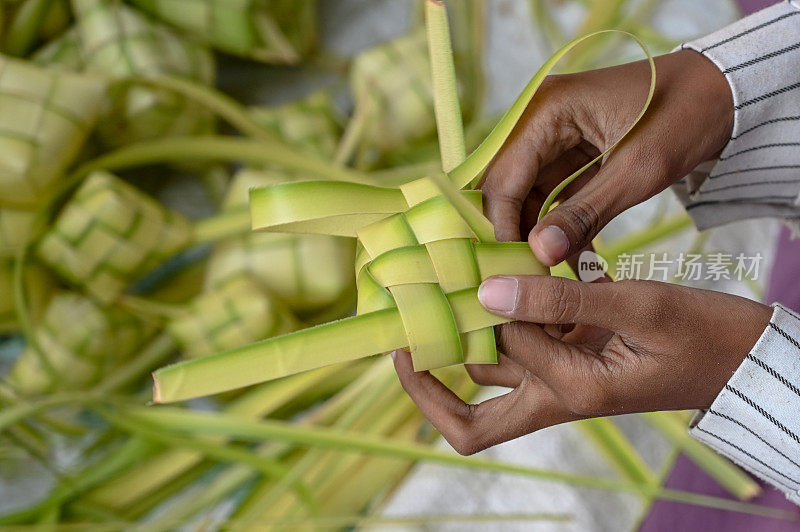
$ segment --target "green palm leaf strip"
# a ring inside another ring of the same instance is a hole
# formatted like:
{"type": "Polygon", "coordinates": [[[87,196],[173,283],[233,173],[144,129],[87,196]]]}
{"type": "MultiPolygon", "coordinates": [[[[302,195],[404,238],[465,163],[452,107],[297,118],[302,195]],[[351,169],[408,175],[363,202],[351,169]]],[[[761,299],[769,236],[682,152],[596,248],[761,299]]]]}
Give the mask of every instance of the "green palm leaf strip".
{"type": "Polygon", "coordinates": [[[672,443],[691,460],[701,467],[722,486],[739,499],[746,500],[758,495],[761,491],[759,485],[747,474],[734,464],[688,434],[684,416],[677,412],[642,413],[642,416],[656,428],[672,443]]]}
{"type": "Polygon", "coordinates": [[[598,450],[604,454],[614,468],[625,478],[636,483],[656,485],[656,476],[630,441],[625,436],[611,418],[605,417],[603,418],[593,418],[580,421],[576,423],[577,427],[594,443],[598,450]]]}
{"type": "Polygon", "coordinates": [[[461,113],[458,98],[456,74],[450,38],[447,13],[443,3],[435,0],[426,0],[425,5],[426,26],[432,71],[434,106],[443,171],[448,172],[463,162],[466,158],[465,143],[461,113]]]}
{"type": "MultiPolygon", "coordinates": [[[[247,272],[255,281],[292,310],[304,316],[315,316],[341,301],[352,307],[354,246],[351,239],[318,235],[278,234],[250,231],[250,218],[248,205],[249,189],[281,182],[280,176],[274,171],[259,171],[252,169],[245,169],[236,173],[228,188],[227,197],[222,207],[222,213],[243,213],[242,219],[232,226],[238,231],[241,222],[246,230],[243,234],[217,242],[207,264],[205,286],[211,288],[232,276],[247,272]]],[[[196,240],[208,241],[208,235],[201,232],[209,227],[220,227],[218,215],[196,227],[196,240]]]]}
{"type": "Polygon", "coordinates": [[[156,140],[138,142],[107,153],[76,168],[70,175],[71,180],[80,180],[93,171],[102,169],[117,170],[157,163],[172,162],[199,162],[226,161],[246,163],[252,165],[273,164],[317,178],[330,179],[339,179],[358,182],[374,182],[368,175],[356,170],[332,165],[324,160],[291,149],[281,142],[268,142],[232,136],[212,135],[201,136],[179,136],[156,140]]]}
{"type": "MultiPolygon", "coordinates": [[[[170,482],[178,478],[203,461],[204,453],[196,449],[166,449],[161,452],[153,454],[145,463],[140,463],[116,474],[112,480],[92,490],[85,495],[87,501],[117,510],[127,509],[150,493],[157,492],[170,482]]],[[[267,416],[293,399],[334,376],[332,374],[336,368],[324,368],[314,372],[310,372],[267,384],[256,388],[229,404],[223,413],[242,417],[255,418],[267,416]]],[[[145,439],[138,439],[138,445],[143,448],[150,447],[145,439]]],[[[253,473],[249,467],[245,469],[244,479],[252,477],[253,473]]],[[[215,440],[224,443],[226,439],[215,440]]]]}
{"type": "Polygon", "coordinates": [[[709,507],[756,514],[785,519],[797,519],[792,512],[751,504],[644,484],[558,472],[477,457],[466,457],[420,444],[397,441],[387,438],[359,433],[315,426],[300,426],[273,420],[255,421],[235,416],[222,416],[201,412],[188,412],[183,409],[171,407],[148,408],[140,407],[132,407],[121,409],[120,415],[144,422],[148,422],[164,431],[191,434],[224,435],[230,438],[255,441],[264,440],[284,441],[299,445],[336,449],[345,452],[356,452],[438,463],[460,467],[515,474],[551,481],[592,488],[649,495],[662,499],[709,507]]]}

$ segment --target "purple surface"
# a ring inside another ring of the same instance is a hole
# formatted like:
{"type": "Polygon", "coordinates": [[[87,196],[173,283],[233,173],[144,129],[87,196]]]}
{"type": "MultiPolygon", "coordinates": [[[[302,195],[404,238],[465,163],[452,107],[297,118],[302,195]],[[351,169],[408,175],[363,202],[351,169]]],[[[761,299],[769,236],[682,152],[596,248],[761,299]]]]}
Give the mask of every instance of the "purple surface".
{"type": "MultiPolygon", "coordinates": [[[[690,532],[698,531],[709,532],[723,531],[728,532],[784,532],[800,530],[800,523],[772,519],[719,510],[690,506],[672,502],[660,501],[654,504],[650,513],[640,528],[640,532],[671,532],[675,531],[690,532]]],[[[800,312],[800,239],[791,240],[789,230],[782,225],[777,242],[773,268],[770,274],[765,300],[768,304],[777,301],[800,312]]],[[[716,482],[684,456],[680,455],[666,483],[666,487],[732,499],[716,482]]],[[[763,494],[750,502],[795,511],[800,519],[800,508],[787,500],[782,493],[768,485],[761,483],[763,494]]]]}
{"type": "MultiPolygon", "coordinates": [[[[642,524],[639,532],[796,532],[800,529],[800,522],[775,519],[666,501],[659,501],[653,505],[650,513],[642,524]]],[[[734,500],[724,489],[686,457],[681,455],[677,460],[665,487],[682,490],[734,500]]],[[[763,490],[762,495],[748,502],[771,507],[794,511],[800,520],[800,508],[786,499],[784,494],[768,485],[759,482],[763,490]]]]}
{"type": "Polygon", "coordinates": [[[743,14],[747,15],[755,12],[771,5],[778,3],[776,0],[738,0],[738,3],[741,9],[743,14]]]}
{"type": "Polygon", "coordinates": [[[790,236],[790,230],[782,225],[779,233],[774,260],[774,265],[770,276],[765,298],[765,303],[770,304],[774,302],[778,302],[791,309],[800,312],[800,283],[798,279],[800,275],[800,238],[792,240],[790,236]]]}

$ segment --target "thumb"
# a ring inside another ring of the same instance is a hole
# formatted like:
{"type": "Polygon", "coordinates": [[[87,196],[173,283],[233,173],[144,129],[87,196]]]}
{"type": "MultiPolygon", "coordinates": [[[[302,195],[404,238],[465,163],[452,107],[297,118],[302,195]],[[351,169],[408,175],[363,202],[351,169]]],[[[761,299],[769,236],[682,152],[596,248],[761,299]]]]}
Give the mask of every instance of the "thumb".
{"type": "Polygon", "coordinates": [[[643,308],[643,303],[657,295],[649,293],[651,283],[631,281],[608,283],[585,283],[555,276],[534,275],[530,276],[494,276],[483,281],[478,292],[478,297],[483,306],[492,313],[516,320],[542,324],[564,324],[577,323],[595,326],[619,332],[627,331],[637,324],[637,309],[643,308]]]}
{"type": "Polygon", "coordinates": [[[590,244],[592,240],[607,223],[624,210],[638,202],[635,191],[622,184],[620,178],[626,175],[625,169],[620,168],[614,169],[610,160],[609,165],[592,178],[577,192],[546,214],[531,231],[528,237],[529,244],[540,262],[548,266],[553,266],[590,244]]]}

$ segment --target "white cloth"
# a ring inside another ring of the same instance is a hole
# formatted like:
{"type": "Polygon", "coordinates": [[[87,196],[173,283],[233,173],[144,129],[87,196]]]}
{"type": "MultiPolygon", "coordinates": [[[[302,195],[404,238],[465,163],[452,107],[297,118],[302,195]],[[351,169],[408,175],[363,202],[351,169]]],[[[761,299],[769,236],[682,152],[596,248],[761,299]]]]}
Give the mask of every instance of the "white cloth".
{"type": "MultiPolygon", "coordinates": [[[[700,167],[673,187],[697,226],[703,229],[742,219],[769,216],[783,218],[796,226],[800,216],[800,0],[778,3],[708,36],[682,45],[680,49],[691,49],[703,54],[724,72],[733,93],[735,116],[732,136],[717,161],[700,167]]],[[[800,505],[800,316],[776,304],[771,321],[754,347],[707,411],[700,411],[689,430],[692,435],[784,492],[790,500],[800,505]]]]}

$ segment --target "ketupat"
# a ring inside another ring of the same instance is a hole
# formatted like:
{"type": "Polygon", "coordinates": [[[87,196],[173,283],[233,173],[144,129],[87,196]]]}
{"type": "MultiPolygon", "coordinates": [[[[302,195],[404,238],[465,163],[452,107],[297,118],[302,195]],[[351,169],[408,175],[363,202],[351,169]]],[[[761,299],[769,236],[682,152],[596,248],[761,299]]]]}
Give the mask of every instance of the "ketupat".
{"type": "MultiPolygon", "coordinates": [[[[19,327],[14,300],[10,296],[13,292],[11,285],[13,265],[11,260],[27,242],[35,230],[36,210],[49,195],[65,171],[74,161],[100,114],[105,100],[108,83],[100,77],[44,68],[19,60],[0,55],[0,252],[2,285],[9,288],[1,304],[3,327],[14,328],[19,327]]],[[[40,309],[49,291],[50,284],[40,271],[30,270],[25,275],[33,312],[40,309]]]]}
{"type": "Polygon", "coordinates": [[[182,347],[184,355],[189,358],[196,358],[273,336],[287,333],[297,329],[300,325],[290,311],[278,302],[273,300],[260,286],[245,273],[241,272],[215,285],[212,289],[204,292],[196,298],[168,324],[167,329],[182,347]]]}
{"type": "Polygon", "coordinates": [[[109,303],[117,298],[134,280],[189,244],[192,234],[192,224],[181,216],[164,208],[161,204],[113,175],[98,171],[89,176],[60,213],[50,230],[44,235],[37,248],[38,256],[54,270],[71,283],[84,289],[101,303],[109,303]]]}
{"type": "MultiPolygon", "coordinates": [[[[350,85],[354,100],[355,111],[347,132],[358,138],[349,139],[354,144],[350,149],[357,152],[361,163],[384,163],[386,159],[413,148],[422,141],[434,139],[435,125],[430,59],[424,27],[410,33],[361,52],[354,58],[350,74],[350,85]]],[[[447,4],[453,18],[453,59],[458,76],[458,89],[461,96],[456,103],[461,107],[466,119],[478,119],[483,102],[484,82],[482,73],[483,57],[482,26],[486,8],[483,3],[470,0],[458,0],[447,4]]]]}
{"type": "Polygon", "coordinates": [[[350,132],[357,131],[357,139],[352,140],[364,157],[368,156],[373,159],[381,153],[396,150],[430,135],[435,131],[432,96],[430,65],[424,31],[417,31],[362,52],[354,58],[350,73],[350,84],[355,106],[354,117],[348,128],[350,132]],[[368,154],[373,150],[379,153],[368,154]]]}
{"type": "Polygon", "coordinates": [[[195,38],[212,45],[223,51],[264,62],[294,63],[314,45],[316,34],[314,11],[317,4],[311,0],[131,0],[132,4],[146,12],[168,23],[189,33],[195,38]]]}
{"type": "Polygon", "coordinates": [[[38,67],[27,62],[0,56],[0,199],[0,205],[7,204],[30,208],[35,206],[74,160],[98,117],[104,102],[108,83],[103,78],[38,67]]]}
{"type": "Polygon", "coordinates": [[[123,82],[128,78],[139,76],[178,76],[204,84],[213,84],[215,61],[209,49],[193,41],[182,38],[171,29],[149,18],[118,0],[71,0],[76,18],[74,27],[36,53],[34,59],[39,63],[80,71],[93,72],[113,80],[124,80],[121,84],[113,85],[110,97],[98,127],[98,134],[105,144],[114,147],[141,140],[174,135],[211,133],[214,125],[212,115],[199,104],[172,92],[149,87],[131,86],[123,82]]]}
{"type": "Polygon", "coordinates": [[[301,99],[277,106],[257,106],[250,109],[253,119],[263,127],[294,148],[329,160],[333,158],[341,132],[340,124],[342,120],[330,95],[320,91],[311,94],[301,99]]]}
{"type": "Polygon", "coordinates": [[[140,348],[155,331],[155,327],[118,308],[104,308],[85,296],[73,293],[62,293],[54,296],[49,302],[42,321],[35,328],[34,332],[40,352],[30,345],[19,357],[9,375],[10,382],[24,395],[35,395],[58,391],[79,389],[96,382],[109,373],[124,360],[140,348]]]}

